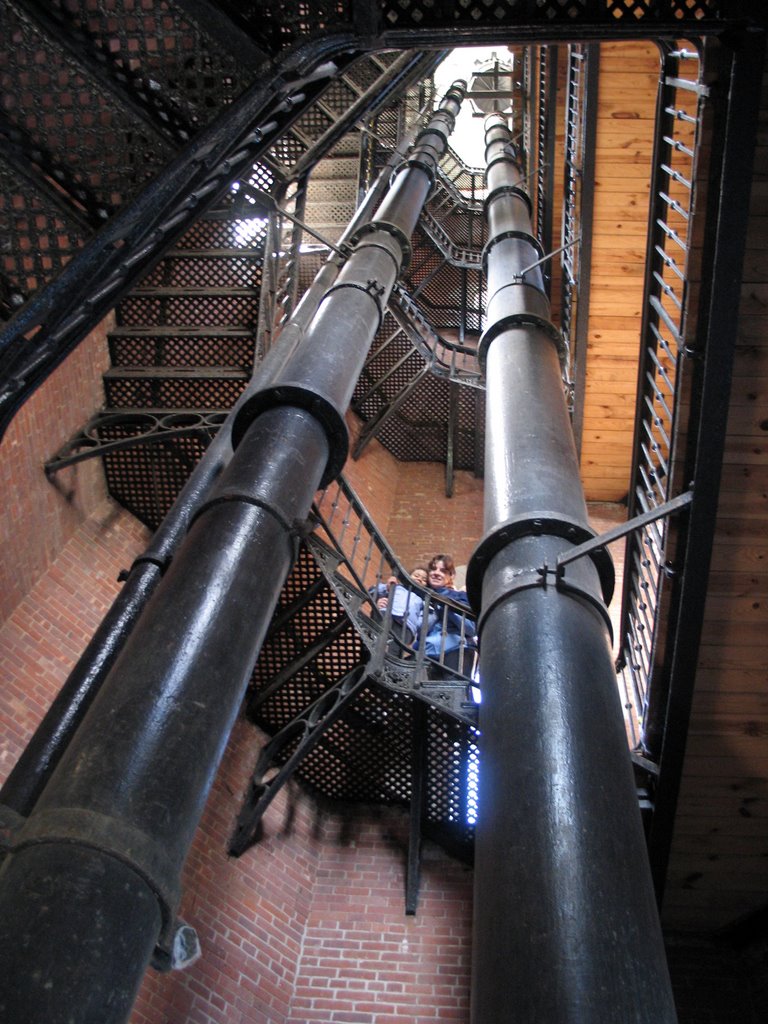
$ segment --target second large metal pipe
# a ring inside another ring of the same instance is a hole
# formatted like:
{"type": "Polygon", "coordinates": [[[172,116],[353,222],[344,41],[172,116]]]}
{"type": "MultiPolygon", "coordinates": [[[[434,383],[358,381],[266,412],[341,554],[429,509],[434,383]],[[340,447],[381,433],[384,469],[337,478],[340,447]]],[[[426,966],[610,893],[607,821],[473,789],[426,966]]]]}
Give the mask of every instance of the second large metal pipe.
{"type": "Polygon", "coordinates": [[[482,342],[487,382],[485,535],[470,564],[468,586],[479,615],[482,696],[478,812],[475,855],[475,891],[471,1019],[474,1024],[601,1024],[612,1021],[640,1024],[672,1024],[676,1019],[611,655],[609,625],[604,600],[611,588],[611,568],[598,556],[570,563],[564,576],[556,571],[557,556],[591,535],[561,380],[558,341],[540,278],[529,270],[536,250],[509,131],[500,114],[486,120],[489,195],[488,316],[482,342]]]}

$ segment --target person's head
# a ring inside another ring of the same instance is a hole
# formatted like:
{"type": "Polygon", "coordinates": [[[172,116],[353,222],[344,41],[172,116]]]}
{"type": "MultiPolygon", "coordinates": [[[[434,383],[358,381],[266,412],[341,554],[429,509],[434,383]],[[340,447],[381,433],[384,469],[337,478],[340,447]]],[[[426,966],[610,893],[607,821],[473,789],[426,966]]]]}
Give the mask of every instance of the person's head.
{"type": "Polygon", "coordinates": [[[444,554],[437,554],[432,558],[428,564],[428,577],[430,587],[452,587],[454,582],[455,572],[456,571],[454,562],[450,555],[444,554]]]}
{"type": "Polygon", "coordinates": [[[425,587],[428,585],[428,571],[426,566],[420,565],[414,567],[411,573],[411,578],[419,585],[425,587]]]}

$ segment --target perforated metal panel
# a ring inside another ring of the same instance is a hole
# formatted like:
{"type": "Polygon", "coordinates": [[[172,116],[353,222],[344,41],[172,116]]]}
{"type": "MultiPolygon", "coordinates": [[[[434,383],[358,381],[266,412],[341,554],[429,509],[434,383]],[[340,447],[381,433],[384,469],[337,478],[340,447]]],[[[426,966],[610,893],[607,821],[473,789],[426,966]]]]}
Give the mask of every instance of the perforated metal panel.
{"type": "Polygon", "coordinates": [[[314,140],[326,132],[333,124],[333,116],[316,105],[311,108],[295,122],[293,131],[299,136],[308,140],[314,140]]]}
{"type": "Polygon", "coordinates": [[[217,0],[217,6],[231,15],[234,21],[245,26],[250,36],[272,54],[276,54],[295,43],[304,41],[317,33],[321,26],[329,27],[341,23],[351,24],[352,7],[351,0],[315,0],[291,6],[265,4],[259,0],[217,0]]]}
{"type": "Polygon", "coordinates": [[[289,131],[272,148],[270,154],[271,159],[286,168],[292,167],[300,158],[306,150],[307,144],[294,133],[289,131]]]}
{"type": "Polygon", "coordinates": [[[223,367],[250,370],[253,359],[253,337],[249,331],[238,332],[227,329],[219,333],[176,334],[152,333],[129,334],[114,332],[109,337],[110,356],[113,367],[223,367]]]}
{"type": "Polygon", "coordinates": [[[19,177],[0,160],[0,232],[4,240],[2,247],[2,278],[6,284],[0,299],[1,316],[6,319],[22,304],[26,297],[53,278],[84,243],[85,237],[82,227],[67,217],[48,195],[33,187],[31,183],[19,177]]]}
{"type": "MultiPolygon", "coordinates": [[[[250,216],[234,216],[230,213],[222,211],[219,217],[215,219],[211,217],[196,222],[175,244],[176,251],[193,250],[251,250],[262,244],[266,235],[266,226],[264,222],[264,213],[255,209],[250,216]]],[[[268,179],[271,184],[271,171],[268,179]]]]}
{"type": "Polygon", "coordinates": [[[202,370],[178,370],[174,372],[160,370],[140,371],[113,369],[104,374],[105,395],[110,408],[151,408],[160,409],[213,408],[229,408],[241,394],[248,380],[247,373],[232,370],[213,372],[202,370]]]}
{"type": "Polygon", "coordinates": [[[405,278],[407,290],[418,293],[419,303],[430,322],[437,328],[461,328],[474,333],[480,333],[482,326],[482,312],[485,295],[484,279],[478,270],[466,270],[450,265],[423,231],[417,230],[413,244],[419,255],[414,258],[405,278]]]}
{"type": "Polygon", "coordinates": [[[169,256],[143,279],[142,287],[158,287],[219,289],[238,288],[259,289],[261,282],[262,259],[260,255],[252,256],[233,248],[221,253],[211,252],[210,256],[202,252],[187,256],[169,256]]]}
{"type": "Polygon", "coordinates": [[[196,294],[159,290],[151,293],[134,292],[121,303],[118,312],[118,320],[121,325],[150,326],[159,326],[171,323],[177,324],[181,331],[187,326],[227,326],[231,324],[255,324],[258,313],[258,302],[255,295],[238,295],[225,291],[207,290],[203,293],[196,294]]]}
{"type": "MultiPolygon", "coordinates": [[[[450,412],[450,383],[446,378],[427,374],[376,432],[377,439],[397,458],[404,461],[432,461],[445,462],[448,454],[448,427],[450,412]]],[[[353,408],[366,421],[374,419],[384,408],[395,402],[424,365],[424,357],[415,351],[406,335],[399,330],[393,316],[388,313],[375,339],[353,396],[353,408]]],[[[483,391],[458,385],[458,416],[454,438],[453,467],[482,474],[483,464],[485,397],[483,391]]]]}
{"type": "Polygon", "coordinates": [[[4,112],[9,121],[34,137],[40,125],[45,125],[46,146],[77,180],[89,189],[104,208],[110,210],[133,196],[169,161],[175,150],[149,123],[138,123],[131,112],[120,106],[113,94],[85,75],[68,53],[45,35],[25,13],[6,4],[4,8],[4,32],[14,40],[14,60],[6,62],[3,71],[4,112]],[[50,82],[57,82],[58,102],[51,103],[50,82]]]}
{"type": "MultiPolygon", "coordinates": [[[[150,529],[156,529],[162,521],[204,450],[202,442],[192,436],[156,445],[108,453],[103,460],[107,484],[111,495],[150,529]]],[[[109,440],[131,435],[131,427],[111,426],[102,433],[109,440]]]]}
{"type": "Polygon", "coordinates": [[[341,78],[334,81],[323,97],[323,105],[330,110],[342,115],[358,96],[358,92],[353,88],[351,83],[341,78]]]}
{"type": "Polygon", "coordinates": [[[234,55],[223,48],[191,19],[184,15],[182,5],[162,4],[162,26],[158,26],[157,6],[122,0],[47,0],[61,11],[67,23],[96,51],[115,77],[150,106],[162,95],[162,111],[171,128],[183,139],[183,126],[201,127],[208,123],[247,86],[253,75],[253,69],[241,66],[234,55]],[[173,112],[178,113],[178,122],[174,124],[173,112]]]}
{"type": "MultiPolygon", "coordinates": [[[[388,27],[400,29],[442,27],[464,32],[483,26],[503,27],[514,23],[537,24],[550,27],[558,23],[574,24],[583,11],[587,20],[615,26],[623,21],[636,23],[647,16],[652,25],[659,12],[658,0],[608,0],[598,5],[570,0],[537,0],[533,4],[525,0],[495,0],[491,3],[481,0],[470,0],[446,7],[431,0],[382,0],[383,19],[388,27]]],[[[663,6],[670,20],[690,20],[716,16],[721,5],[715,0],[670,0],[663,6]]]]}
{"type": "MultiPolygon", "coordinates": [[[[418,727],[413,696],[393,692],[373,681],[366,685],[341,717],[329,727],[314,750],[303,760],[296,774],[317,794],[337,800],[407,805],[412,793],[414,729],[418,727]]],[[[352,624],[341,637],[301,668],[291,669],[305,650],[335,624],[344,613],[329,586],[325,586],[286,622],[269,633],[252,676],[250,694],[253,720],[270,734],[279,730],[363,660],[363,648],[352,624]],[[259,695],[281,672],[289,679],[261,705],[254,707],[259,695]]],[[[425,831],[449,840],[457,853],[470,857],[474,829],[472,764],[476,764],[476,730],[425,705],[427,756],[425,831]]],[[[324,577],[308,550],[304,546],[282,593],[274,621],[279,621],[286,609],[324,577]]],[[[293,748],[287,747],[281,754],[286,760],[293,748]]]]}

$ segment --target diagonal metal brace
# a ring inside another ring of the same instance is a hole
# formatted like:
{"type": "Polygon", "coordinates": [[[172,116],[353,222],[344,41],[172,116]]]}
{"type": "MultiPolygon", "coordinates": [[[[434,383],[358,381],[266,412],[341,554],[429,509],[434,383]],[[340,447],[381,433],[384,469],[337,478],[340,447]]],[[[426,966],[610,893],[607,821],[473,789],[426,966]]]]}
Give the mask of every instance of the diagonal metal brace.
{"type": "Polygon", "coordinates": [[[607,532],[578,545],[559,555],[556,562],[555,573],[558,578],[563,578],[565,564],[566,565],[635,531],[641,529],[652,522],[676,512],[690,504],[693,498],[693,490],[691,489],[647,512],[643,513],[612,529],[607,532]]]}
{"type": "Polygon", "coordinates": [[[576,238],[545,255],[513,276],[512,280],[516,283],[523,281],[525,277],[530,271],[535,269],[548,261],[560,253],[580,243],[582,238],[580,236],[576,238]]]}
{"type": "Polygon", "coordinates": [[[338,246],[322,234],[278,204],[276,199],[269,193],[250,184],[242,187],[243,191],[267,209],[275,212],[286,218],[317,240],[324,246],[346,260],[350,255],[352,250],[348,245],[338,246]]]}
{"type": "Polygon", "coordinates": [[[248,794],[239,814],[229,848],[230,855],[240,856],[258,841],[261,819],[279,790],[367,682],[369,678],[366,665],[357,666],[277,733],[264,747],[255,767],[248,794]],[[293,752],[281,763],[281,755],[289,747],[294,747],[293,752]],[[276,773],[267,779],[266,773],[279,765],[276,773]]]}

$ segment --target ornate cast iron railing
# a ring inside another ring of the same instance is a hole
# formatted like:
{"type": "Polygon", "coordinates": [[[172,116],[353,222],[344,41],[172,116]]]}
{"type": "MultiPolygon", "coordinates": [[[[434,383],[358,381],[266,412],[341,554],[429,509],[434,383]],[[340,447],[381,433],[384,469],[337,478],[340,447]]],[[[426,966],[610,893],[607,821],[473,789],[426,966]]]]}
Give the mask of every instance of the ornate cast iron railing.
{"type": "MultiPolygon", "coordinates": [[[[414,582],[405,570],[350,485],[341,477],[319,496],[315,504],[316,529],[307,539],[308,545],[320,562],[333,563],[337,578],[344,581],[337,592],[348,610],[356,616],[362,637],[374,653],[384,626],[388,624],[394,643],[388,650],[398,658],[413,662],[422,692],[426,695],[433,673],[433,659],[426,659],[423,640],[431,617],[442,623],[443,643],[434,664],[439,665],[439,676],[456,681],[464,696],[454,708],[465,709],[467,681],[472,679],[476,651],[474,622],[467,608],[447,598],[438,597],[414,582]],[[423,601],[422,635],[409,640],[407,616],[400,622],[391,622],[391,608],[382,616],[375,605],[382,586],[389,591],[393,586],[401,587],[400,602],[405,609],[417,609],[423,601]],[[449,620],[453,620],[452,630],[460,641],[460,659],[455,673],[445,665],[445,642],[449,620]]],[[[437,701],[448,706],[446,698],[441,696],[437,701]]]]}
{"type": "Polygon", "coordinates": [[[288,579],[253,676],[248,703],[248,716],[271,736],[259,756],[231,843],[231,852],[239,856],[258,840],[261,817],[282,785],[296,772],[313,791],[335,799],[410,804],[409,854],[406,887],[406,912],[414,914],[418,895],[420,842],[427,835],[465,859],[471,856],[477,809],[478,753],[476,719],[478,686],[472,675],[476,655],[471,640],[475,629],[465,607],[431,594],[409,578],[348,483],[342,477],[318,497],[293,572],[288,579]],[[439,621],[455,615],[463,645],[459,669],[448,668],[443,657],[426,659],[423,641],[415,652],[406,633],[407,623],[393,620],[391,600],[383,611],[377,607],[379,586],[393,596],[393,577],[401,588],[402,608],[425,601],[425,624],[431,609],[439,621]]]}

